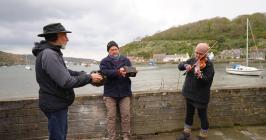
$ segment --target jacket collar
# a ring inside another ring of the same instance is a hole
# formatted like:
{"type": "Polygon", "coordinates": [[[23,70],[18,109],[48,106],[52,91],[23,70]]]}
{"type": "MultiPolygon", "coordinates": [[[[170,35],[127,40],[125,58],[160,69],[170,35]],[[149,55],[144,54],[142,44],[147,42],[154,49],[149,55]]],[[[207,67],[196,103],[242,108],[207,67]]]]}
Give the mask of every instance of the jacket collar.
{"type": "MultiPolygon", "coordinates": [[[[114,59],[109,56],[109,55],[106,57],[106,61],[113,61],[114,59]]],[[[125,57],[121,55],[120,56],[119,60],[122,61],[126,60],[125,59],[125,57]]]]}

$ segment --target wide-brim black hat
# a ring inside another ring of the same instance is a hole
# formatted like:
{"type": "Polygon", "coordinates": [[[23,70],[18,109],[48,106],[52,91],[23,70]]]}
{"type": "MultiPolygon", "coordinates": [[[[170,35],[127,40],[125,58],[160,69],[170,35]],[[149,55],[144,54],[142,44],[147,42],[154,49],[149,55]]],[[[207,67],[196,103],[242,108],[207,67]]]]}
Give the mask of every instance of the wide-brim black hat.
{"type": "Polygon", "coordinates": [[[43,32],[42,34],[38,34],[39,37],[44,37],[48,34],[58,33],[63,32],[68,33],[72,33],[71,31],[67,31],[61,23],[51,23],[53,24],[49,24],[43,27],[43,32]]]}

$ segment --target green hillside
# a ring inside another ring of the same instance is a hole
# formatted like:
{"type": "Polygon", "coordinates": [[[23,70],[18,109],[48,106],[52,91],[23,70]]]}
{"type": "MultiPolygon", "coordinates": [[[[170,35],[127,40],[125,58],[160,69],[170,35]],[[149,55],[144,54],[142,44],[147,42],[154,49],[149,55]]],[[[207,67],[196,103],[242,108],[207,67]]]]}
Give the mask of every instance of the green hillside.
{"type": "MultiPolygon", "coordinates": [[[[174,54],[187,53],[192,54],[193,48],[198,42],[207,42],[211,44],[216,41],[219,43],[214,47],[212,51],[216,54],[222,50],[226,49],[237,48],[244,48],[246,41],[246,20],[248,17],[252,27],[253,33],[255,36],[256,44],[259,48],[266,47],[266,14],[260,13],[256,13],[251,15],[242,15],[237,17],[232,20],[222,17],[217,17],[210,19],[202,20],[197,22],[191,23],[176,27],[173,27],[169,29],[141,39],[141,41],[135,41],[125,45],[121,49],[121,53],[125,55],[143,56],[145,58],[151,58],[153,53],[159,53],[174,54]]],[[[255,44],[251,41],[250,44],[252,46],[255,44]]]]}
{"type": "Polygon", "coordinates": [[[0,66],[5,65],[11,65],[24,64],[26,63],[25,59],[25,55],[24,58],[22,55],[18,55],[4,52],[0,51],[0,66]]]}

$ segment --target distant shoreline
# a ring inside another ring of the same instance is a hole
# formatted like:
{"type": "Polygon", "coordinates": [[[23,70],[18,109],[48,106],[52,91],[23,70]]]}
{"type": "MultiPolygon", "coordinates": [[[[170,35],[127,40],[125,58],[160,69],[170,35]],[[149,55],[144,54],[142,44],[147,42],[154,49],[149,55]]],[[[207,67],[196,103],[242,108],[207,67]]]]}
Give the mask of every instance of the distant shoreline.
{"type": "MultiPolygon", "coordinates": [[[[217,64],[228,63],[238,63],[236,62],[240,63],[244,63],[247,61],[244,59],[227,59],[225,60],[213,60],[212,62],[217,64]]],[[[264,60],[249,60],[250,63],[264,63],[262,64],[266,63],[266,61],[264,60]]],[[[157,62],[154,64],[178,64],[181,62],[157,62]]],[[[133,63],[136,65],[144,65],[142,64],[146,65],[147,64],[148,66],[148,62],[144,62],[142,63],[133,63]]]]}
{"type": "MultiPolygon", "coordinates": [[[[212,62],[215,64],[230,63],[244,63],[247,61],[244,59],[228,59],[224,60],[213,60],[212,62]]],[[[249,60],[250,63],[260,63],[265,64],[266,62],[266,60],[249,60]]],[[[155,64],[178,64],[181,62],[155,62],[155,64]]],[[[133,62],[134,65],[149,65],[148,62],[136,63],[133,62]]],[[[24,64],[5,65],[1,65],[0,63],[0,67],[13,66],[22,65],[26,65],[24,64]]]]}

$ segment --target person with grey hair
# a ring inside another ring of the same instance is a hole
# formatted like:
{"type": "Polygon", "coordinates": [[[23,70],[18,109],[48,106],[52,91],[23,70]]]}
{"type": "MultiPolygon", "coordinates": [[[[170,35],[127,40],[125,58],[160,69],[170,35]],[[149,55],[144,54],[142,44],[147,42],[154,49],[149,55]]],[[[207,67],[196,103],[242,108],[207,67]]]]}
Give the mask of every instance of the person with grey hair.
{"type": "Polygon", "coordinates": [[[35,46],[32,51],[32,52],[36,58],[36,63],[35,67],[36,75],[36,79],[39,85],[39,106],[41,110],[46,116],[48,118],[48,122],[49,140],[66,140],[68,127],[68,107],[74,102],[75,94],[73,88],[81,87],[92,82],[96,83],[102,80],[102,76],[96,73],[88,74],[84,72],[73,71],[67,68],[62,55],[61,49],[65,49],[68,41],[67,33],[72,33],[69,31],[67,31],[61,23],[53,23],[43,27],[43,33],[38,35],[39,37],[43,37],[46,39],[34,44],[35,46]]]}
{"type": "Polygon", "coordinates": [[[195,111],[195,109],[197,109],[199,118],[200,118],[201,124],[201,129],[198,138],[198,140],[206,140],[207,138],[207,134],[209,126],[209,124],[207,114],[207,109],[210,98],[210,90],[213,80],[214,74],[214,70],[212,62],[208,59],[207,54],[207,53],[209,49],[209,45],[206,43],[200,43],[196,46],[195,53],[195,57],[193,58],[188,59],[187,61],[183,62],[178,65],[179,70],[183,71],[185,70],[186,71],[186,75],[185,82],[183,86],[182,93],[186,100],[186,117],[184,127],[182,134],[177,140],[189,140],[191,137],[191,130],[193,123],[193,118],[195,111]]]}

